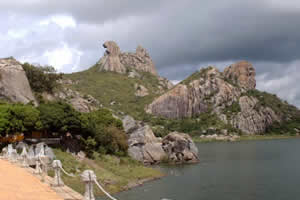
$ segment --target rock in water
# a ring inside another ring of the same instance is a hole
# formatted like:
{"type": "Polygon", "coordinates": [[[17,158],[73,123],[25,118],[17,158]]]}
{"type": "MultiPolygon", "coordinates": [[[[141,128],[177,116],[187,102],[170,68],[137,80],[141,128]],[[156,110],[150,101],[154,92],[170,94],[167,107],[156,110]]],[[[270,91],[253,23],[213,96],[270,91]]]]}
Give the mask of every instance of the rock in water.
{"type": "Polygon", "coordinates": [[[24,70],[23,69],[21,64],[13,58],[3,58],[5,59],[0,59],[0,98],[8,100],[14,102],[20,102],[25,104],[31,102],[31,101],[36,104],[37,104],[33,94],[24,70]]]}
{"type": "Polygon", "coordinates": [[[136,130],[129,135],[129,139],[128,141],[129,147],[128,152],[130,156],[134,159],[142,162],[146,164],[152,164],[159,163],[166,155],[162,147],[161,142],[154,134],[151,129],[150,126],[146,125],[146,126],[141,127],[136,130]]]}
{"type": "Polygon", "coordinates": [[[150,126],[146,125],[136,121],[130,116],[126,116],[123,120],[123,125],[126,131],[129,135],[128,143],[129,145],[128,153],[132,158],[141,162],[145,164],[155,164],[159,163],[163,161],[169,161],[177,163],[197,162],[198,160],[197,153],[198,155],[198,150],[196,146],[188,135],[175,132],[171,133],[162,140],[161,138],[157,138],[154,134],[150,126]]]}
{"type": "Polygon", "coordinates": [[[162,146],[164,150],[167,154],[170,161],[177,163],[190,163],[197,162],[199,161],[198,156],[198,150],[196,146],[190,136],[184,133],[172,132],[163,138],[162,142],[162,146]]]}

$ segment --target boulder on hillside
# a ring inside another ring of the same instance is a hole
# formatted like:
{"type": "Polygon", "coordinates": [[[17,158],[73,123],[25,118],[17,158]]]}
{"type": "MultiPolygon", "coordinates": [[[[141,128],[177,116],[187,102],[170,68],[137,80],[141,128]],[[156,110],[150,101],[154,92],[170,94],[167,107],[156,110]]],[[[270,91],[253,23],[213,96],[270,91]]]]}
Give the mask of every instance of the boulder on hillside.
{"type": "Polygon", "coordinates": [[[190,136],[184,133],[172,132],[163,138],[162,142],[162,146],[164,150],[167,154],[170,161],[177,163],[192,163],[197,162],[199,161],[198,156],[198,150],[196,146],[190,136]]]}
{"type": "Polygon", "coordinates": [[[3,99],[8,100],[14,102],[20,102],[26,104],[30,102],[37,104],[37,102],[33,94],[28,80],[26,76],[26,74],[21,64],[13,58],[3,58],[5,59],[0,59],[0,99],[3,99]]]}
{"type": "MultiPolygon", "coordinates": [[[[108,41],[103,44],[104,49],[106,47],[106,51],[104,55],[97,64],[100,66],[99,71],[111,71],[119,73],[124,74],[128,71],[133,71],[134,70],[144,72],[148,72],[156,76],[158,75],[155,67],[153,62],[148,53],[143,47],[139,46],[137,48],[135,53],[131,53],[125,52],[126,53],[121,53],[119,46],[113,41],[108,41]]],[[[129,77],[139,77],[135,74],[131,73],[129,77]]]]}
{"type": "Polygon", "coordinates": [[[142,97],[149,95],[148,89],[144,86],[139,84],[135,84],[134,86],[135,90],[135,96],[142,97]]]}
{"type": "Polygon", "coordinates": [[[123,74],[126,73],[126,69],[122,63],[120,61],[120,49],[118,45],[113,41],[108,41],[103,44],[103,47],[106,48],[106,51],[104,55],[97,64],[101,66],[100,67],[99,71],[111,71],[123,74]]]}
{"type": "Polygon", "coordinates": [[[255,89],[256,87],[256,82],[255,75],[256,77],[256,72],[252,64],[246,61],[242,61],[240,62],[239,62],[229,66],[230,67],[225,68],[224,73],[225,77],[229,79],[235,83],[236,84],[246,89],[255,89]]]}

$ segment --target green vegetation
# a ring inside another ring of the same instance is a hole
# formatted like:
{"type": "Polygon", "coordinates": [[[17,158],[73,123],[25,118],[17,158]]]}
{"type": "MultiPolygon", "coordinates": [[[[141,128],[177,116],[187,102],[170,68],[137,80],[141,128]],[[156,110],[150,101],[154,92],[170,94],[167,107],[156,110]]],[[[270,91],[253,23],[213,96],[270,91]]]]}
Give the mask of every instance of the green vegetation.
{"type": "Polygon", "coordinates": [[[190,85],[188,84],[195,80],[200,80],[198,79],[202,78],[206,79],[207,77],[207,72],[213,68],[210,66],[206,68],[203,68],[199,71],[194,72],[194,73],[187,78],[182,81],[181,84],[188,85],[190,85]]]}
{"type": "Polygon", "coordinates": [[[7,134],[13,133],[24,132],[34,130],[39,130],[42,128],[42,124],[39,117],[39,111],[31,105],[15,104],[11,104],[4,103],[0,104],[0,135],[4,136],[7,134]]]}
{"type": "Polygon", "coordinates": [[[137,119],[141,119],[144,114],[144,109],[146,105],[150,104],[157,95],[159,81],[156,77],[149,73],[143,72],[138,73],[142,76],[139,78],[129,78],[128,76],[112,72],[98,72],[97,65],[88,70],[76,73],[69,74],[65,74],[64,77],[71,80],[80,82],[78,84],[66,85],[66,87],[70,87],[75,90],[87,95],[91,95],[97,99],[104,106],[113,110],[121,111],[132,116],[137,119]],[[144,85],[149,91],[149,95],[144,97],[139,97],[135,96],[135,84],[144,85]]]}
{"type": "MultiPolygon", "coordinates": [[[[116,193],[129,188],[145,180],[149,180],[157,178],[164,176],[160,171],[147,167],[127,157],[118,158],[114,156],[106,155],[101,156],[97,155],[95,160],[84,159],[83,161],[78,161],[70,154],[57,149],[55,149],[54,152],[57,159],[61,160],[64,169],[69,173],[73,173],[76,177],[69,177],[63,174],[62,177],[65,184],[69,186],[76,191],[82,194],[84,191],[84,185],[80,179],[79,175],[85,170],[88,169],[94,170],[100,183],[104,184],[105,189],[112,193],[116,193]]],[[[95,188],[95,192],[96,196],[103,195],[101,191],[97,188],[95,188]]],[[[50,170],[49,175],[53,177],[54,172],[50,170]]]]}
{"type": "Polygon", "coordinates": [[[52,102],[50,103],[42,104],[37,107],[29,104],[28,105],[18,104],[10,104],[6,103],[0,104],[0,131],[1,135],[11,134],[11,135],[22,132],[26,134],[36,131],[45,131],[49,133],[55,132],[63,135],[67,132],[71,132],[73,134],[81,135],[82,145],[83,150],[87,152],[90,157],[96,152],[103,154],[111,154],[123,156],[126,155],[128,146],[127,143],[127,136],[123,130],[122,123],[120,120],[114,118],[111,112],[105,109],[100,109],[90,113],[81,113],[72,108],[69,104],[62,102],[52,102]]]}
{"type": "Polygon", "coordinates": [[[194,118],[177,119],[168,119],[160,117],[152,117],[148,115],[148,117],[144,118],[144,121],[150,123],[153,127],[153,132],[154,132],[156,136],[162,137],[164,136],[170,132],[175,131],[187,133],[193,136],[197,135],[206,134],[212,134],[220,132],[220,130],[225,129],[226,129],[231,133],[240,133],[240,131],[234,128],[230,125],[228,125],[221,121],[216,114],[214,114],[207,112],[209,113],[203,113],[198,116],[194,118]]]}
{"type": "Polygon", "coordinates": [[[255,107],[259,111],[261,106],[271,108],[280,118],[281,119],[281,123],[277,122],[273,123],[268,129],[266,134],[296,134],[300,129],[300,112],[295,106],[291,105],[284,101],[283,101],[274,94],[270,94],[266,92],[262,92],[257,90],[250,90],[246,93],[242,95],[252,96],[258,99],[259,101],[255,107]]]}
{"type": "Polygon", "coordinates": [[[231,119],[233,115],[235,115],[239,113],[240,111],[241,113],[241,108],[239,102],[237,101],[235,102],[233,102],[230,106],[226,106],[224,110],[223,111],[225,114],[227,118],[227,119],[231,119]]]}
{"type": "Polygon", "coordinates": [[[52,93],[54,89],[58,86],[57,80],[61,79],[62,78],[62,74],[57,74],[55,68],[50,66],[40,67],[36,67],[28,63],[26,63],[22,65],[30,84],[31,88],[33,91],[38,93],[47,92],[52,93]]]}

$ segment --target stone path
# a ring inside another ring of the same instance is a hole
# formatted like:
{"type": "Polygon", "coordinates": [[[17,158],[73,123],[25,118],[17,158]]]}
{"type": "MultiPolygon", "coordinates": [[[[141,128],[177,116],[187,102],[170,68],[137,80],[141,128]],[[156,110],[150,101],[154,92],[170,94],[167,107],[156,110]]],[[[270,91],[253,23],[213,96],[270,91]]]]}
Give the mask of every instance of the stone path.
{"type": "Polygon", "coordinates": [[[0,200],[64,200],[68,199],[69,200],[73,200],[82,199],[82,196],[74,191],[67,187],[53,188],[53,189],[48,185],[52,182],[52,178],[48,177],[46,179],[46,183],[42,183],[39,176],[34,176],[32,173],[33,169],[30,168],[26,169],[20,167],[5,160],[0,159],[0,200]]]}

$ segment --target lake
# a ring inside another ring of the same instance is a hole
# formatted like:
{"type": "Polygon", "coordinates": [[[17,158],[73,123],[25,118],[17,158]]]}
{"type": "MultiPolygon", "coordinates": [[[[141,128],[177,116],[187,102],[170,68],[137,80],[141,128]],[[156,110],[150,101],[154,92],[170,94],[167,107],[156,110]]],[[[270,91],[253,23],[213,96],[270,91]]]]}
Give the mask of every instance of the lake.
{"type": "Polygon", "coordinates": [[[300,139],[284,139],[280,140],[248,141],[233,143],[198,143],[200,163],[192,165],[160,167],[168,176],[157,181],[147,183],[140,187],[115,195],[120,200],[159,200],[163,199],[178,200],[272,200],[292,200],[300,198],[300,158],[299,154],[300,150],[300,139]]]}

